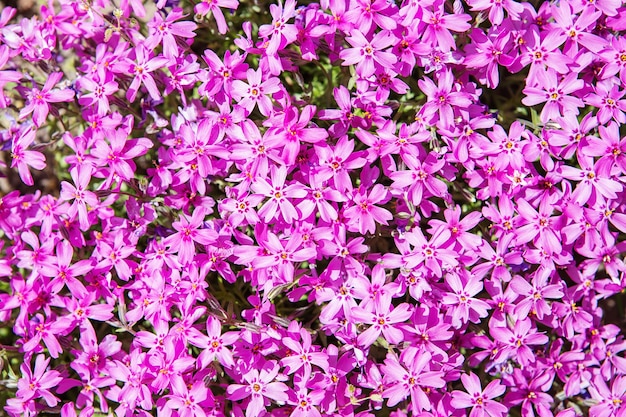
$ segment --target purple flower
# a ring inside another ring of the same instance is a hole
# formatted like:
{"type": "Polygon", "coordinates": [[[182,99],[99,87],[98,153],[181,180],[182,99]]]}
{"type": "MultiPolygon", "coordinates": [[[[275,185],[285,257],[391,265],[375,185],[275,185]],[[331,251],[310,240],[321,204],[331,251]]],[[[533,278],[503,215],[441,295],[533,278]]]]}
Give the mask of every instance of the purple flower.
{"type": "Polygon", "coordinates": [[[53,90],[53,87],[58,84],[63,77],[63,73],[59,72],[50,74],[41,90],[35,87],[27,93],[28,97],[28,104],[21,110],[19,115],[20,119],[24,119],[28,115],[33,113],[32,121],[38,127],[44,123],[50,110],[49,103],[66,102],[72,101],[74,96],[74,91],[67,89],[57,89],[53,90]]]}
{"type": "Polygon", "coordinates": [[[454,116],[453,107],[463,108],[467,108],[472,102],[466,93],[455,89],[454,75],[451,71],[446,70],[439,76],[437,85],[430,79],[426,77],[418,81],[419,88],[427,95],[428,99],[423,108],[423,115],[434,123],[435,122],[443,128],[451,126],[454,122],[454,116]]]}
{"type": "Polygon", "coordinates": [[[340,58],[343,59],[343,65],[356,65],[357,72],[361,77],[368,78],[376,72],[376,63],[383,68],[392,68],[398,59],[390,52],[383,50],[394,44],[395,38],[391,33],[385,30],[378,33],[369,41],[360,30],[353,30],[347,40],[352,47],[345,49],[340,52],[340,58]]]}
{"type": "Polygon", "coordinates": [[[196,252],[195,249],[195,242],[205,245],[213,243],[217,240],[217,234],[214,230],[202,227],[206,215],[206,211],[202,206],[195,209],[191,217],[181,213],[179,220],[171,224],[177,232],[169,236],[164,240],[164,244],[178,251],[180,264],[184,265],[192,261],[196,252]]]}
{"type": "Polygon", "coordinates": [[[228,30],[228,26],[223,13],[220,7],[229,8],[227,9],[236,10],[239,4],[238,0],[203,0],[196,4],[194,10],[198,15],[205,16],[210,13],[211,13],[217,24],[218,30],[221,34],[226,34],[228,30]]]}
{"type": "Polygon", "coordinates": [[[541,345],[546,343],[550,340],[546,335],[538,333],[536,329],[532,326],[532,321],[527,318],[521,318],[516,321],[512,330],[508,327],[490,327],[490,333],[495,339],[503,344],[503,348],[498,353],[495,358],[496,362],[503,362],[510,358],[515,358],[521,365],[526,366],[530,365],[535,359],[535,355],[529,346],[534,345],[541,345]]]}
{"type": "Polygon", "coordinates": [[[30,145],[34,142],[36,134],[36,129],[31,128],[21,132],[20,136],[13,141],[11,149],[11,157],[12,159],[11,168],[17,167],[20,177],[25,184],[30,186],[35,185],[31,174],[29,170],[29,166],[38,170],[43,170],[46,166],[45,156],[40,152],[32,150],[27,150],[30,145]]]}
{"type": "Polygon", "coordinates": [[[522,103],[528,106],[532,106],[546,102],[539,117],[544,124],[568,113],[578,114],[578,108],[583,107],[584,103],[581,99],[570,95],[583,89],[584,85],[584,81],[578,78],[578,74],[574,72],[569,73],[559,80],[557,73],[554,69],[548,67],[547,71],[542,69],[535,72],[534,76],[528,81],[527,86],[523,91],[526,96],[522,99],[522,103]]]}
{"type": "Polygon", "coordinates": [[[494,380],[489,383],[484,390],[481,387],[481,382],[477,375],[472,372],[470,373],[461,375],[461,380],[467,392],[459,391],[453,391],[451,405],[458,408],[472,408],[468,417],[502,417],[508,413],[508,408],[493,399],[502,395],[506,392],[506,387],[501,384],[499,380],[494,380]]]}
{"type": "Polygon", "coordinates": [[[401,401],[410,396],[411,411],[415,414],[419,413],[424,410],[429,411],[432,407],[431,401],[425,393],[423,387],[428,388],[442,388],[445,384],[442,372],[431,370],[431,354],[427,352],[419,352],[414,355],[402,355],[400,361],[396,355],[392,353],[388,353],[382,369],[389,387],[383,391],[382,396],[387,399],[388,406],[393,407],[401,401]]]}
{"type": "Polygon", "coordinates": [[[134,59],[129,57],[120,62],[116,71],[125,73],[134,77],[127,91],[126,98],[132,103],[135,99],[141,83],[145,86],[150,96],[154,100],[160,100],[161,94],[152,75],[150,73],[162,68],[169,62],[169,59],[163,56],[152,56],[150,48],[146,44],[141,44],[132,50],[134,53],[134,59]]]}
{"type": "Polygon", "coordinates": [[[258,368],[252,369],[246,372],[243,376],[243,380],[246,384],[230,384],[227,389],[228,398],[233,401],[237,401],[245,398],[249,398],[248,404],[246,408],[246,417],[259,417],[266,407],[266,401],[271,400],[284,403],[289,399],[288,394],[289,388],[282,382],[275,381],[280,368],[276,362],[272,361],[268,361],[258,368]]]}
{"type": "Polygon", "coordinates": [[[267,95],[280,91],[280,84],[279,79],[275,77],[271,77],[263,81],[263,73],[261,69],[256,71],[252,69],[248,69],[246,74],[248,83],[240,80],[233,81],[232,86],[232,93],[239,105],[245,109],[248,114],[252,111],[257,104],[260,112],[265,116],[269,116],[272,111],[272,101],[267,95]]]}
{"type": "Polygon", "coordinates": [[[61,199],[67,201],[74,200],[67,212],[71,220],[78,218],[81,230],[85,231],[89,229],[90,225],[90,221],[88,217],[88,206],[94,208],[99,204],[99,200],[95,194],[87,189],[93,172],[92,165],[84,165],[70,170],[70,174],[72,178],[74,185],[64,181],[61,184],[61,199]]]}
{"type": "Polygon", "coordinates": [[[47,370],[50,358],[46,359],[44,355],[37,355],[35,359],[35,364],[34,369],[31,369],[30,360],[23,363],[20,367],[22,373],[22,377],[18,382],[18,389],[16,394],[18,398],[24,401],[39,397],[43,398],[50,407],[58,405],[59,399],[53,395],[50,389],[56,387],[64,379],[59,372],[55,370],[47,370]]]}

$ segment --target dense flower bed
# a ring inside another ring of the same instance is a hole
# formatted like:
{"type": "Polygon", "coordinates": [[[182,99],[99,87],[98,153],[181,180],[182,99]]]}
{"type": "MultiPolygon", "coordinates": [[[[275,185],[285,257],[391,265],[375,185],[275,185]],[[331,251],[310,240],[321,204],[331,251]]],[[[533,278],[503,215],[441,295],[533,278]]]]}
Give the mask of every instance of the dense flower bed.
{"type": "Polygon", "coordinates": [[[502,1],[368,0],[259,3],[231,1],[52,0],[29,18],[6,6],[0,14],[0,93],[3,190],[0,205],[0,398],[8,415],[225,416],[467,416],[626,416],[626,374],[624,310],[626,227],[626,37],[626,9],[619,0],[502,1]]]}

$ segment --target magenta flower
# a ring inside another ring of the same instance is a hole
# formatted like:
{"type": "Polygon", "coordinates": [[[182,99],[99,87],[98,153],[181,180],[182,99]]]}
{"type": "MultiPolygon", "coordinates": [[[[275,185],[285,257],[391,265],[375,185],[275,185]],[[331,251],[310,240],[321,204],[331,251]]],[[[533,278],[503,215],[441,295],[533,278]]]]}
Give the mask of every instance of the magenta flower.
{"type": "Polygon", "coordinates": [[[20,136],[13,141],[11,149],[11,157],[12,159],[11,168],[17,167],[20,177],[25,184],[30,186],[34,185],[34,181],[30,172],[29,167],[39,170],[43,170],[46,166],[45,156],[40,152],[32,150],[27,150],[30,145],[34,142],[36,134],[36,129],[31,129],[33,128],[22,131],[20,136]]]}
{"type": "Polygon", "coordinates": [[[24,352],[31,353],[38,352],[40,342],[43,341],[48,350],[48,354],[53,358],[57,359],[63,351],[58,339],[62,332],[66,330],[66,325],[57,320],[49,319],[46,320],[41,314],[37,314],[28,324],[31,334],[22,347],[24,352]]]}
{"type": "Polygon", "coordinates": [[[491,277],[497,281],[508,282],[511,280],[511,274],[507,265],[520,265],[523,261],[520,251],[511,250],[511,245],[514,235],[511,233],[500,237],[497,241],[497,246],[495,250],[486,240],[478,247],[478,255],[487,261],[477,265],[470,271],[478,276],[482,276],[491,270],[491,277]]]}
{"type": "MultiPolygon", "coordinates": [[[[231,54],[229,50],[225,52],[223,62],[211,49],[206,49],[203,55],[204,60],[212,71],[211,75],[207,81],[199,88],[199,92],[210,96],[217,94],[223,91],[226,95],[232,95],[231,89],[233,80],[240,79],[245,77],[248,66],[244,61],[246,56],[237,51],[231,54]]],[[[230,103],[217,103],[220,110],[221,116],[218,120],[218,124],[223,124],[228,122],[231,117],[224,115],[225,109],[230,107],[230,103]],[[221,117],[226,117],[225,122],[221,117]]],[[[243,119],[243,114],[237,118],[243,119]]]]}
{"type": "Polygon", "coordinates": [[[90,77],[87,76],[80,78],[78,82],[81,87],[89,92],[85,94],[81,94],[78,100],[79,104],[86,106],[95,106],[98,116],[103,117],[110,111],[109,101],[109,97],[119,90],[119,84],[114,81],[113,73],[101,71],[99,71],[90,77]]]}
{"type": "Polygon", "coordinates": [[[362,301],[359,307],[367,312],[388,310],[393,296],[397,293],[400,285],[396,282],[387,282],[387,276],[384,268],[380,264],[376,264],[372,269],[370,279],[358,274],[355,278],[362,283],[357,290],[357,294],[362,301]]]}
{"type": "Polygon", "coordinates": [[[192,261],[196,253],[195,246],[195,242],[205,245],[213,243],[217,240],[217,234],[213,229],[203,228],[203,224],[206,214],[206,209],[202,207],[198,207],[194,211],[191,217],[181,213],[180,219],[171,225],[177,232],[169,236],[164,240],[164,244],[178,251],[180,264],[184,265],[192,261]]]}
{"type": "Polygon", "coordinates": [[[150,96],[153,100],[160,100],[161,94],[153,77],[150,73],[162,68],[169,62],[169,59],[163,56],[152,56],[151,49],[144,44],[140,44],[135,48],[133,48],[134,54],[134,59],[127,58],[120,62],[116,71],[122,72],[130,75],[134,77],[127,91],[126,98],[131,102],[135,101],[139,88],[143,84],[146,88],[150,96]]]}
{"type": "Polygon", "coordinates": [[[350,5],[350,9],[345,15],[345,19],[349,22],[354,22],[354,27],[363,34],[367,34],[371,30],[373,23],[382,29],[392,31],[397,28],[396,21],[388,15],[390,4],[383,0],[357,0],[355,3],[350,5]]]}
{"type": "Polygon", "coordinates": [[[135,247],[126,241],[123,234],[117,233],[112,244],[104,241],[100,242],[99,248],[99,252],[103,259],[95,266],[99,268],[109,268],[114,267],[117,274],[120,279],[127,281],[131,278],[135,263],[126,259],[135,252],[135,247]]]}
{"type": "Polygon", "coordinates": [[[328,357],[327,353],[318,351],[312,344],[311,336],[308,330],[304,329],[300,329],[299,334],[302,342],[291,337],[286,337],[282,339],[282,343],[289,349],[289,354],[281,360],[281,365],[285,366],[287,375],[292,374],[303,367],[304,373],[303,379],[309,379],[312,371],[312,365],[315,365],[323,370],[327,370],[329,366],[328,357]]]}
{"type": "Polygon", "coordinates": [[[411,203],[416,207],[420,205],[424,199],[432,197],[444,197],[447,193],[447,185],[442,181],[434,176],[439,173],[445,164],[445,160],[437,158],[436,154],[432,153],[428,154],[425,159],[421,161],[413,155],[407,153],[401,156],[408,169],[396,171],[389,174],[389,178],[394,181],[391,187],[398,190],[406,191],[411,203]]]}
{"type": "Polygon", "coordinates": [[[52,89],[64,77],[62,71],[50,74],[41,90],[35,86],[28,94],[28,104],[21,110],[19,115],[20,119],[24,119],[28,115],[33,113],[32,121],[38,127],[44,123],[50,110],[49,103],[66,102],[72,101],[74,95],[74,91],[67,89],[52,89]]]}
{"type": "Polygon", "coordinates": [[[513,313],[521,317],[526,317],[531,313],[536,316],[539,320],[543,320],[544,316],[549,314],[553,311],[545,299],[561,299],[564,295],[561,290],[562,284],[548,284],[548,280],[553,272],[542,267],[532,277],[532,284],[520,276],[516,276],[510,283],[511,288],[518,294],[524,298],[517,303],[513,313]]]}
{"type": "Polygon", "coordinates": [[[107,133],[110,144],[103,139],[96,141],[91,151],[91,155],[96,159],[96,166],[105,166],[110,169],[107,180],[107,185],[117,177],[123,181],[129,181],[134,177],[134,173],[136,166],[133,159],[146,153],[148,149],[154,145],[148,138],[128,139],[128,131],[124,128],[114,130],[107,133]]]}
{"type": "Polygon", "coordinates": [[[579,154],[578,159],[580,169],[573,166],[563,165],[557,169],[564,178],[575,181],[579,181],[572,195],[572,199],[578,204],[583,205],[590,201],[594,202],[603,197],[607,199],[612,200],[617,197],[617,193],[623,191],[623,186],[618,182],[610,178],[610,173],[607,165],[598,161],[594,163],[593,158],[590,156],[579,154]]]}
{"type": "Polygon", "coordinates": [[[223,13],[220,7],[227,8],[231,10],[236,10],[239,4],[238,0],[203,0],[196,4],[194,10],[198,15],[205,16],[210,13],[211,13],[217,24],[219,33],[226,34],[228,30],[228,26],[223,13]]]}
{"type": "Polygon", "coordinates": [[[0,108],[6,108],[9,103],[4,93],[4,87],[7,83],[16,82],[22,78],[22,74],[20,72],[11,70],[1,70],[6,64],[9,60],[10,56],[10,49],[5,45],[0,45],[0,108]]]}
{"type": "Polygon", "coordinates": [[[523,91],[526,96],[522,99],[522,103],[527,106],[532,106],[546,102],[539,117],[544,124],[568,113],[578,114],[578,108],[584,107],[583,101],[579,98],[572,96],[571,94],[582,90],[584,86],[584,81],[578,78],[578,74],[574,72],[569,73],[559,80],[556,71],[550,67],[546,70],[538,70],[533,77],[529,79],[527,86],[523,91]]]}
{"type": "Polygon", "coordinates": [[[363,167],[367,162],[359,152],[354,152],[355,142],[346,136],[342,136],[337,142],[334,148],[326,144],[316,144],[314,148],[319,158],[319,163],[315,170],[315,175],[316,181],[324,181],[332,179],[335,189],[340,192],[344,192],[352,187],[352,182],[350,178],[349,171],[363,167]]]}
{"type": "Polygon", "coordinates": [[[487,10],[489,11],[488,15],[489,21],[495,25],[500,25],[504,18],[504,11],[506,11],[509,16],[516,18],[524,11],[524,7],[519,3],[518,3],[513,0],[506,0],[495,2],[487,0],[468,0],[468,3],[471,7],[471,11],[482,11],[487,10]]]}
{"type": "Polygon", "coordinates": [[[494,380],[489,383],[483,391],[480,380],[476,374],[471,373],[461,375],[461,380],[467,392],[459,391],[453,391],[451,405],[458,408],[472,408],[468,417],[502,417],[508,413],[508,408],[499,402],[492,399],[503,395],[506,391],[506,387],[501,384],[499,380],[494,380]]]}
{"type": "MultiPolygon", "coordinates": [[[[526,47],[526,51],[519,59],[519,67],[530,64],[529,77],[529,81],[535,79],[541,73],[546,71],[545,66],[549,71],[553,71],[559,74],[566,74],[570,71],[568,64],[573,64],[572,60],[568,56],[563,54],[559,48],[565,40],[566,36],[556,31],[550,31],[542,40],[537,32],[533,32],[526,47]]],[[[516,62],[511,67],[517,70],[516,62]]],[[[527,86],[533,83],[528,81],[527,86]]]]}
{"type": "Polygon", "coordinates": [[[568,3],[560,3],[558,7],[553,7],[552,12],[557,27],[551,30],[556,32],[560,32],[567,37],[564,47],[564,52],[571,56],[579,51],[578,44],[596,53],[607,47],[607,41],[601,37],[591,33],[601,15],[599,11],[589,7],[584,8],[582,12],[577,16],[573,9],[572,5],[568,3]]]}
{"type": "Polygon", "coordinates": [[[608,121],[612,119],[621,124],[626,124],[626,99],[623,99],[626,91],[622,90],[620,92],[619,86],[608,80],[597,82],[594,88],[594,93],[590,93],[584,97],[585,103],[598,109],[596,116],[600,125],[605,125],[608,121]]]}
{"type": "Polygon", "coordinates": [[[459,108],[466,108],[470,106],[472,102],[467,93],[455,90],[454,76],[452,71],[447,70],[439,75],[437,86],[432,80],[427,77],[422,78],[418,82],[419,87],[424,94],[428,97],[428,101],[423,105],[423,115],[426,119],[430,119],[435,122],[443,128],[451,126],[454,122],[454,115],[453,106],[459,108]]]}
{"type": "Polygon", "coordinates": [[[287,168],[283,164],[280,167],[272,166],[271,171],[271,183],[263,178],[258,178],[252,185],[252,189],[256,192],[270,198],[261,208],[257,214],[267,222],[278,217],[280,215],[285,221],[289,222],[299,218],[299,216],[293,204],[289,199],[306,197],[307,192],[303,185],[297,182],[285,186],[287,174],[287,168]]]}
{"type": "Polygon", "coordinates": [[[166,396],[167,401],[161,410],[161,414],[165,417],[170,417],[174,409],[180,417],[204,417],[208,415],[204,411],[213,404],[213,400],[211,392],[207,387],[204,382],[200,380],[195,382],[189,386],[181,379],[173,379],[172,390],[172,394],[166,396]]]}
{"type": "MultiPolygon", "coordinates": [[[[497,36],[488,36],[481,30],[475,29],[471,34],[473,42],[467,46],[467,55],[464,62],[468,67],[478,69],[480,75],[484,74],[484,82],[490,88],[496,88],[499,82],[499,69],[500,65],[507,67],[512,64],[512,59],[507,53],[509,49],[510,34],[504,31],[497,34],[497,36]]],[[[510,3],[515,3],[510,0],[504,0],[510,3]]],[[[484,4],[489,3],[484,0],[484,4]]]]}
{"type": "Polygon", "coordinates": [[[99,200],[95,194],[87,189],[90,181],[93,170],[92,165],[83,165],[70,170],[70,174],[72,178],[74,185],[64,181],[61,184],[61,190],[60,199],[67,201],[74,200],[68,209],[67,213],[71,220],[78,218],[81,230],[85,231],[89,229],[90,223],[88,216],[88,207],[94,208],[99,204],[99,200]]]}
{"type": "Polygon", "coordinates": [[[518,319],[515,323],[513,330],[506,327],[490,327],[490,333],[494,339],[502,343],[504,347],[500,349],[495,358],[496,362],[503,362],[512,357],[523,366],[527,366],[534,362],[535,355],[530,346],[535,345],[541,345],[546,343],[550,340],[545,334],[541,334],[533,327],[530,319],[526,318],[524,319],[518,319]]]}
{"type": "Polygon", "coordinates": [[[145,43],[146,48],[152,50],[159,44],[163,43],[163,54],[166,58],[170,59],[178,57],[181,52],[180,48],[177,44],[176,37],[183,38],[192,38],[196,35],[193,31],[197,28],[197,23],[190,21],[177,21],[185,16],[181,9],[174,9],[168,13],[164,20],[160,13],[155,13],[154,17],[148,24],[150,31],[149,36],[145,43]]]}
{"type": "Polygon", "coordinates": [[[375,184],[369,193],[363,187],[359,187],[353,194],[351,199],[353,204],[346,208],[343,213],[345,217],[355,222],[348,224],[348,231],[357,231],[363,234],[368,232],[373,234],[376,230],[376,223],[386,225],[394,217],[389,211],[376,205],[386,203],[389,199],[388,192],[382,184],[375,184]]]}
{"type": "Polygon", "coordinates": [[[356,307],[352,308],[351,315],[352,319],[358,322],[371,325],[367,329],[359,335],[357,340],[358,344],[364,348],[371,346],[382,333],[386,341],[391,344],[397,344],[403,341],[404,337],[404,333],[398,324],[405,322],[412,314],[409,304],[403,303],[391,309],[391,297],[386,297],[381,299],[380,306],[373,304],[369,306],[374,309],[366,309],[362,307],[356,307]]]}
{"type": "Polygon", "coordinates": [[[440,278],[443,274],[442,267],[448,268],[458,265],[457,253],[444,245],[448,242],[450,236],[450,232],[445,230],[431,237],[429,242],[418,227],[412,231],[403,235],[407,243],[411,245],[413,249],[406,257],[406,267],[413,268],[423,265],[434,274],[440,278]]]}
{"type": "Polygon", "coordinates": [[[245,398],[249,398],[248,404],[246,408],[246,417],[258,417],[263,413],[269,400],[285,403],[289,398],[288,394],[289,388],[282,382],[275,381],[280,368],[275,361],[267,361],[258,369],[254,368],[243,374],[243,381],[247,384],[230,384],[227,389],[227,395],[230,400],[237,401],[245,398]]]}
{"type": "Polygon", "coordinates": [[[413,355],[404,354],[399,361],[394,353],[388,353],[383,365],[382,370],[389,385],[383,392],[382,396],[387,399],[387,405],[393,407],[401,401],[410,396],[410,405],[412,413],[416,415],[424,410],[429,411],[432,407],[431,401],[424,391],[424,388],[441,388],[445,386],[442,372],[431,370],[432,358],[431,354],[427,352],[417,352],[413,355]]]}
{"type": "Polygon", "coordinates": [[[477,276],[466,273],[457,274],[452,272],[445,275],[445,280],[453,292],[449,292],[444,294],[441,300],[442,304],[450,306],[447,313],[452,317],[451,323],[453,327],[458,328],[469,321],[477,324],[481,318],[487,317],[490,307],[488,303],[480,299],[473,297],[483,290],[483,284],[477,276]]]}
{"type": "Polygon", "coordinates": [[[534,240],[534,243],[539,245],[553,252],[560,253],[562,248],[561,244],[560,227],[560,216],[552,216],[553,202],[547,199],[543,200],[540,204],[538,212],[528,202],[523,199],[516,200],[518,213],[521,215],[514,221],[516,240],[516,244],[522,244],[534,240]]]}
{"type": "Polygon", "coordinates": [[[619,126],[615,121],[611,121],[605,126],[598,126],[599,137],[588,137],[586,143],[583,147],[585,154],[599,158],[596,163],[599,171],[606,172],[611,172],[614,167],[618,167],[622,172],[626,172],[626,137],[621,137],[619,130],[619,126]]]}
{"type": "Polygon", "coordinates": [[[356,65],[357,72],[361,77],[368,78],[376,72],[376,63],[383,68],[392,68],[398,59],[390,52],[383,50],[394,44],[395,38],[391,33],[385,30],[377,33],[370,42],[359,30],[353,30],[350,37],[345,38],[352,47],[341,51],[339,57],[344,60],[342,65],[356,65]]]}
{"type": "Polygon", "coordinates": [[[600,73],[601,79],[606,79],[614,76],[618,74],[622,83],[626,83],[626,39],[620,36],[618,37],[612,37],[608,45],[598,53],[606,63],[603,67],[600,73]]]}
{"type": "Polygon", "coordinates": [[[554,398],[549,394],[545,392],[545,386],[551,377],[549,373],[534,369],[531,371],[527,371],[520,369],[514,369],[512,383],[515,388],[512,392],[508,393],[503,400],[503,404],[508,407],[515,405],[521,404],[522,414],[523,417],[532,417],[536,415],[533,410],[533,406],[540,417],[552,415],[550,408],[554,398]]]}
{"type": "Polygon", "coordinates": [[[237,332],[228,332],[222,333],[221,324],[215,317],[209,316],[206,323],[207,337],[202,339],[201,343],[196,343],[193,339],[189,342],[203,349],[197,359],[203,367],[207,366],[217,359],[223,367],[231,367],[235,365],[232,352],[229,347],[238,340],[239,336],[237,332]]]}
{"type": "Polygon", "coordinates": [[[39,397],[43,398],[50,407],[55,407],[60,400],[51,393],[50,389],[57,387],[63,378],[59,372],[55,370],[47,370],[50,359],[42,355],[37,355],[35,359],[35,367],[31,370],[30,360],[24,362],[20,367],[22,373],[22,377],[18,382],[17,397],[24,401],[39,397]]]}
{"type": "Polygon", "coordinates": [[[295,41],[298,34],[298,30],[294,24],[289,24],[286,22],[296,15],[296,0],[286,0],[284,6],[281,1],[278,5],[272,3],[269,8],[272,19],[272,24],[268,25],[262,25],[259,29],[259,36],[266,38],[270,37],[266,50],[267,55],[273,55],[295,41]]]}
{"type": "Polygon", "coordinates": [[[593,380],[589,388],[592,398],[598,402],[590,408],[589,413],[590,417],[607,417],[611,416],[622,417],[626,414],[623,404],[626,404],[626,376],[622,375],[616,376],[611,382],[610,388],[605,380],[598,374],[593,380]]]}
{"type": "Polygon", "coordinates": [[[433,46],[438,46],[443,52],[447,52],[451,49],[456,49],[456,43],[450,31],[459,32],[465,32],[471,28],[470,22],[471,16],[464,13],[445,14],[444,8],[447,2],[441,1],[435,1],[433,5],[433,10],[426,7],[422,7],[423,16],[421,20],[426,24],[422,40],[433,46]]]}
{"type": "Polygon", "coordinates": [[[263,72],[260,68],[256,71],[252,69],[248,69],[246,74],[248,83],[238,80],[233,81],[232,86],[232,93],[238,104],[246,110],[249,115],[257,104],[260,112],[265,116],[269,116],[272,111],[272,100],[267,96],[280,91],[280,83],[279,79],[275,77],[271,77],[263,81],[263,72]]]}
{"type": "Polygon", "coordinates": [[[324,129],[312,126],[311,122],[316,110],[315,106],[306,106],[301,112],[299,118],[297,109],[294,107],[290,107],[285,110],[284,119],[279,128],[274,129],[270,129],[273,136],[280,140],[284,145],[281,155],[282,160],[288,164],[293,164],[296,160],[301,148],[301,141],[309,143],[317,143],[323,141],[328,137],[328,133],[324,129]]]}

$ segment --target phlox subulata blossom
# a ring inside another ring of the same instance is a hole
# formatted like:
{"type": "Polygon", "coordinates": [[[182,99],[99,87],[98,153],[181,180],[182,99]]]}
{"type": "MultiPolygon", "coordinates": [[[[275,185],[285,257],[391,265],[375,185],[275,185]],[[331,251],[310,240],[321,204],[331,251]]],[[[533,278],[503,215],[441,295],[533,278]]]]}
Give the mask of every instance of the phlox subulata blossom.
{"type": "Polygon", "coordinates": [[[239,7],[238,0],[81,2],[53,0],[26,10],[5,6],[0,12],[0,273],[0,402],[10,417],[59,414],[63,417],[99,415],[227,416],[448,417],[574,417],[579,415],[623,417],[626,343],[621,309],[626,285],[625,117],[626,7],[618,0],[487,1],[483,0],[276,0],[239,7]]]}

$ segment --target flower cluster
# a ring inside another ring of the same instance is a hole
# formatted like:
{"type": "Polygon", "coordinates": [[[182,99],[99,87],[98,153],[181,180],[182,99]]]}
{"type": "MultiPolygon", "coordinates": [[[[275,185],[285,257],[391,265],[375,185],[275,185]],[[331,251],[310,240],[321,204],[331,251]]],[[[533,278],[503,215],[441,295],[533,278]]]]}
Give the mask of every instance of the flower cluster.
{"type": "Polygon", "coordinates": [[[171,1],[51,0],[30,18],[7,6],[0,13],[0,146],[6,157],[0,168],[6,178],[0,200],[0,389],[0,400],[9,416],[57,413],[63,417],[103,415],[130,416],[468,416],[626,416],[626,329],[624,318],[626,227],[626,10],[621,1],[345,0],[254,2],[233,0],[171,1]]]}

